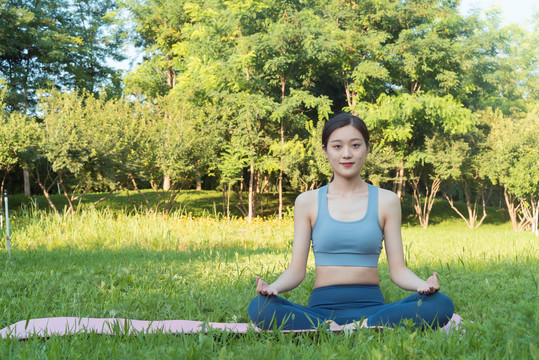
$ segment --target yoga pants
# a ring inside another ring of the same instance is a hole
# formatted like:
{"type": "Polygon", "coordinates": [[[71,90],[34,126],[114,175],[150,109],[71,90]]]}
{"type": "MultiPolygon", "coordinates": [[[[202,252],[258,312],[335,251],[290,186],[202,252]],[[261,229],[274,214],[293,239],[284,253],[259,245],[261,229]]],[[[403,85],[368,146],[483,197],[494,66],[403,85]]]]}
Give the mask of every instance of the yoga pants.
{"type": "Polygon", "coordinates": [[[342,325],[367,318],[369,326],[382,326],[395,327],[405,320],[410,319],[414,325],[420,328],[430,327],[435,328],[445,325],[453,315],[454,307],[451,299],[446,295],[439,292],[427,295],[417,293],[394,303],[386,304],[382,293],[378,285],[334,285],[314,289],[310,297],[308,307],[298,305],[278,296],[271,296],[259,295],[252,300],[248,308],[248,313],[253,323],[260,328],[269,329],[277,328],[287,330],[312,329],[331,319],[338,324],[342,325]]]}

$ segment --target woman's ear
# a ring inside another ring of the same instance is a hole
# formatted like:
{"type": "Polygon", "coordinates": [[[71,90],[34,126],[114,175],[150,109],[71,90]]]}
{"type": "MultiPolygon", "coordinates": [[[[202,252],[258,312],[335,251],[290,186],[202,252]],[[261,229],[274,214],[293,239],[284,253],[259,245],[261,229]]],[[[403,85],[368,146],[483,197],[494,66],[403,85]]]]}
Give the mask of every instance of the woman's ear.
{"type": "Polygon", "coordinates": [[[328,158],[327,151],[327,149],[325,145],[322,145],[322,149],[324,153],[324,154],[326,157],[327,158],[328,158]]]}

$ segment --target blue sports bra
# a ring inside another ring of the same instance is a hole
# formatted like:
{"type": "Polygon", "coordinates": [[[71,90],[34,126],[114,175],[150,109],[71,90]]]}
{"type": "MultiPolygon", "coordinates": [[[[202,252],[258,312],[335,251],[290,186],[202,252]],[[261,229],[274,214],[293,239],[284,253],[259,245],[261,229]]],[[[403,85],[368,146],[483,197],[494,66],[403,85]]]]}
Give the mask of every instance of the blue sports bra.
{"type": "Polygon", "coordinates": [[[379,223],[378,212],[378,188],[368,184],[368,202],[366,214],[362,219],[355,221],[341,221],[333,219],[329,213],[327,201],[327,193],[328,185],[321,187],[318,192],[318,212],[316,221],[312,231],[312,245],[316,265],[335,266],[352,266],[377,267],[379,257],[382,248],[383,234],[379,223]]]}

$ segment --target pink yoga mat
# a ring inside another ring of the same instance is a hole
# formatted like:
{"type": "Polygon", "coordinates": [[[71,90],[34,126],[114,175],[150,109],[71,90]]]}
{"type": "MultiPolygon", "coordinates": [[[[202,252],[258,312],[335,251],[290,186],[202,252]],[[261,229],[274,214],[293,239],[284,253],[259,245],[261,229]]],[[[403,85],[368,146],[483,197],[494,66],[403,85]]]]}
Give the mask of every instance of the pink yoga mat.
{"type": "MultiPolygon", "coordinates": [[[[257,332],[264,331],[248,323],[222,323],[185,320],[174,320],[152,321],[136,320],[117,318],[88,318],[66,317],[52,317],[19,321],[0,330],[0,336],[5,339],[11,337],[22,339],[26,339],[32,336],[43,337],[71,335],[79,333],[93,333],[110,335],[117,334],[160,333],[183,334],[191,334],[216,330],[237,333],[245,333],[250,330],[257,332]]],[[[462,320],[459,315],[454,314],[450,322],[440,330],[449,333],[458,329],[462,320]]],[[[295,330],[286,332],[313,332],[317,330],[295,330]]],[[[329,331],[340,332],[340,330],[327,330],[329,331]]]]}

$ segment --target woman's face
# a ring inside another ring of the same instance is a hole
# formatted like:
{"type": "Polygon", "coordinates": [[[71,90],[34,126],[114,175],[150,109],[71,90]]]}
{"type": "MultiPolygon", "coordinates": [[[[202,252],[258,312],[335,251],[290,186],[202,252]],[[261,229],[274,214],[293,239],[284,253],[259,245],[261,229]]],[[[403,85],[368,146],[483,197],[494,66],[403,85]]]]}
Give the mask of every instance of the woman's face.
{"type": "Polygon", "coordinates": [[[356,129],[353,125],[350,125],[336,129],[331,135],[328,140],[327,147],[323,150],[333,169],[336,175],[347,177],[351,177],[359,175],[361,169],[365,162],[369,150],[360,131],[356,129]]]}

